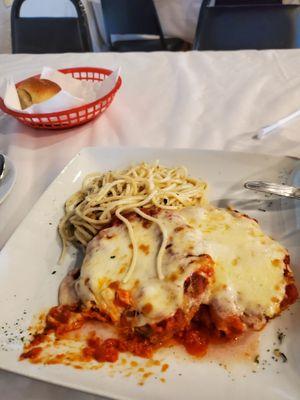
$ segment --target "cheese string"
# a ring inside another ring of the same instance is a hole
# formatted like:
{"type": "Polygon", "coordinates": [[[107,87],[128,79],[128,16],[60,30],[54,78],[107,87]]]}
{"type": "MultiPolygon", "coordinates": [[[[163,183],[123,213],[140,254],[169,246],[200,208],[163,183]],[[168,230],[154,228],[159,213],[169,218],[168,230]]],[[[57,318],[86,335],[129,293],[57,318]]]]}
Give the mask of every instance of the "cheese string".
{"type": "Polygon", "coordinates": [[[159,279],[163,281],[164,277],[162,270],[162,260],[166,245],[167,245],[168,237],[167,231],[163,223],[162,223],[157,219],[150,216],[146,214],[139,209],[135,207],[134,211],[142,217],[157,224],[159,226],[162,233],[162,242],[160,246],[160,248],[158,252],[156,265],[157,273],[159,279]]]}
{"type": "MultiPolygon", "coordinates": [[[[121,215],[121,212],[125,211],[128,206],[126,207],[127,206],[117,209],[116,213],[114,214],[126,225],[129,235],[129,236],[133,249],[132,257],[130,265],[122,281],[125,283],[129,280],[134,270],[136,264],[137,258],[137,244],[133,229],[131,224],[128,219],[121,215]]],[[[138,208],[135,207],[141,207],[149,201],[150,201],[153,196],[155,196],[156,192],[157,191],[153,191],[146,199],[141,202],[134,205],[134,210],[138,208]]]]}
{"type": "MultiPolygon", "coordinates": [[[[149,202],[156,194],[156,189],[142,202],[138,204],[132,210],[145,219],[155,223],[159,226],[162,233],[163,238],[158,253],[156,263],[156,267],[157,273],[159,280],[163,280],[164,276],[162,270],[162,260],[165,248],[167,244],[168,238],[167,231],[165,227],[159,220],[148,215],[143,212],[137,207],[141,207],[149,202]]],[[[123,221],[127,227],[133,248],[133,254],[129,269],[123,279],[123,283],[127,283],[131,276],[135,268],[137,260],[137,244],[135,239],[134,232],[132,226],[128,220],[120,214],[124,209],[120,210],[117,210],[116,215],[119,219],[123,221]]],[[[153,176],[153,167],[149,174],[149,185],[150,189],[154,190],[153,176]]]]}

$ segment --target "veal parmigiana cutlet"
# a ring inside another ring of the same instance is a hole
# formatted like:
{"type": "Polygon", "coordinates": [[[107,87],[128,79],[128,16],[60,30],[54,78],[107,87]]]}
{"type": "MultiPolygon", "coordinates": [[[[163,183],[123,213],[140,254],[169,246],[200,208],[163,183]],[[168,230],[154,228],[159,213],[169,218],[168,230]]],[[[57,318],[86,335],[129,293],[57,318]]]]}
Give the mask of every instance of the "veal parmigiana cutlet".
{"type": "Polygon", "coordinates": [[[78,332],[93,321],[108,327],[108,333],[102,336],[93,331],[85,336],[84,345],[78,350],[77,359],[88,361],[116,361],[120,352],[127,352],[143,357],[151,357],[157,349],[177,343],[183,345],[190,354],[203,356],[211,342],[229,342],[249,330],[260,330],[265,324],[294,302],[298,296],[287,250],[261,230],[257,221],[235,210],[215,208],[205,198],[206,182],[190,177],[185,167],[169,168],[157,164],[142,163],[123,170],[91,174],[86,177],[80,190],[69,198],[65,205],[65,214],[58,226],[63,245],[62,258],[70,243],[84,250],[85,256],[81,266],[68,272],[59,289],[59,305],[52,307],[48,313],[43,327],[30,343],[26,344],[21,359],[27,358],[34,362],[49,362],[53,357],[45,345],[52,336],[58,341],[70,336],[70,332],[78,332]]]}

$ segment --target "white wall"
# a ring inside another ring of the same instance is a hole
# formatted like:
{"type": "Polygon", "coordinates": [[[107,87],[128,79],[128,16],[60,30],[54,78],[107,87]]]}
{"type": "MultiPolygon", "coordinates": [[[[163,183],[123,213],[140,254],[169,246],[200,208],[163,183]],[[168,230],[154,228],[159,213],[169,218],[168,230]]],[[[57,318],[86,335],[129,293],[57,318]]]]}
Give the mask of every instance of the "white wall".
{"type": "Polygon", "coordinates": [[[21,16],[44,17],[49,17],[47,16],[55,17],[66,16],[71,17],[76,16],[75,6],[68,0],[46,0],[48,1],[42,0],[28,0],[22,5],[21,12],[21,16]]]}
{"type": "Polygon", "coordinates": [[[11,51],[10,27],[10,8],[5,5],[4,1],[0,0],[0,53],[10,53],[11,51]]]}

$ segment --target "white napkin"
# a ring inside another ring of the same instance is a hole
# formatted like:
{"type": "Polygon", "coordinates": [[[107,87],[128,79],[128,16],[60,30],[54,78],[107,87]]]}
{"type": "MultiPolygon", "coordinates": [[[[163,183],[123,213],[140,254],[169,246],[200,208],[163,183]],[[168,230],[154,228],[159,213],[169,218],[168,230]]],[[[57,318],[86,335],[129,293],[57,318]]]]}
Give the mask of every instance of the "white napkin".
{"type": "Polygon", "coordinates": [[[114,71],[105,79],[101,82],[95,82],[76,79],[71,76],[72,75],[65,74],[48,67],[44,67],[41,74],[41,79],[47,79],[56,83],[61,87],[61,91],[51,98],[38,104],[35,104],[26,109],[22,110],[18,96],[15,84],[12,78],[7,79],[3,96],[4,102],[7,108],[16,111],[20,111],[24,113],[32,114],[37,113],[37,114],[57,112],[62,111],[83,105],[94,101],[103,97],[111,91],[119,78],[120,68],[114,71]]]}

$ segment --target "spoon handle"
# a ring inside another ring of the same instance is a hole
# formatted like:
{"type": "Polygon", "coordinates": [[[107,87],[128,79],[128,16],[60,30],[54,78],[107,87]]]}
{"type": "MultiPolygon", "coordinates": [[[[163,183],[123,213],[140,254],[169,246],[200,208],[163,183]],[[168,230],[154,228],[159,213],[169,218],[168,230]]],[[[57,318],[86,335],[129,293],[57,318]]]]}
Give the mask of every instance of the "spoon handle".
{"type": "Polygon", "coordinates": [[[249,181],[244,184],[245,188],[261,192],[274,194],[280,196],[293,198],[298,199],[300,200],[300,188],[295,187],[286,185],[268,182],[260,181],[249,181]]]}

